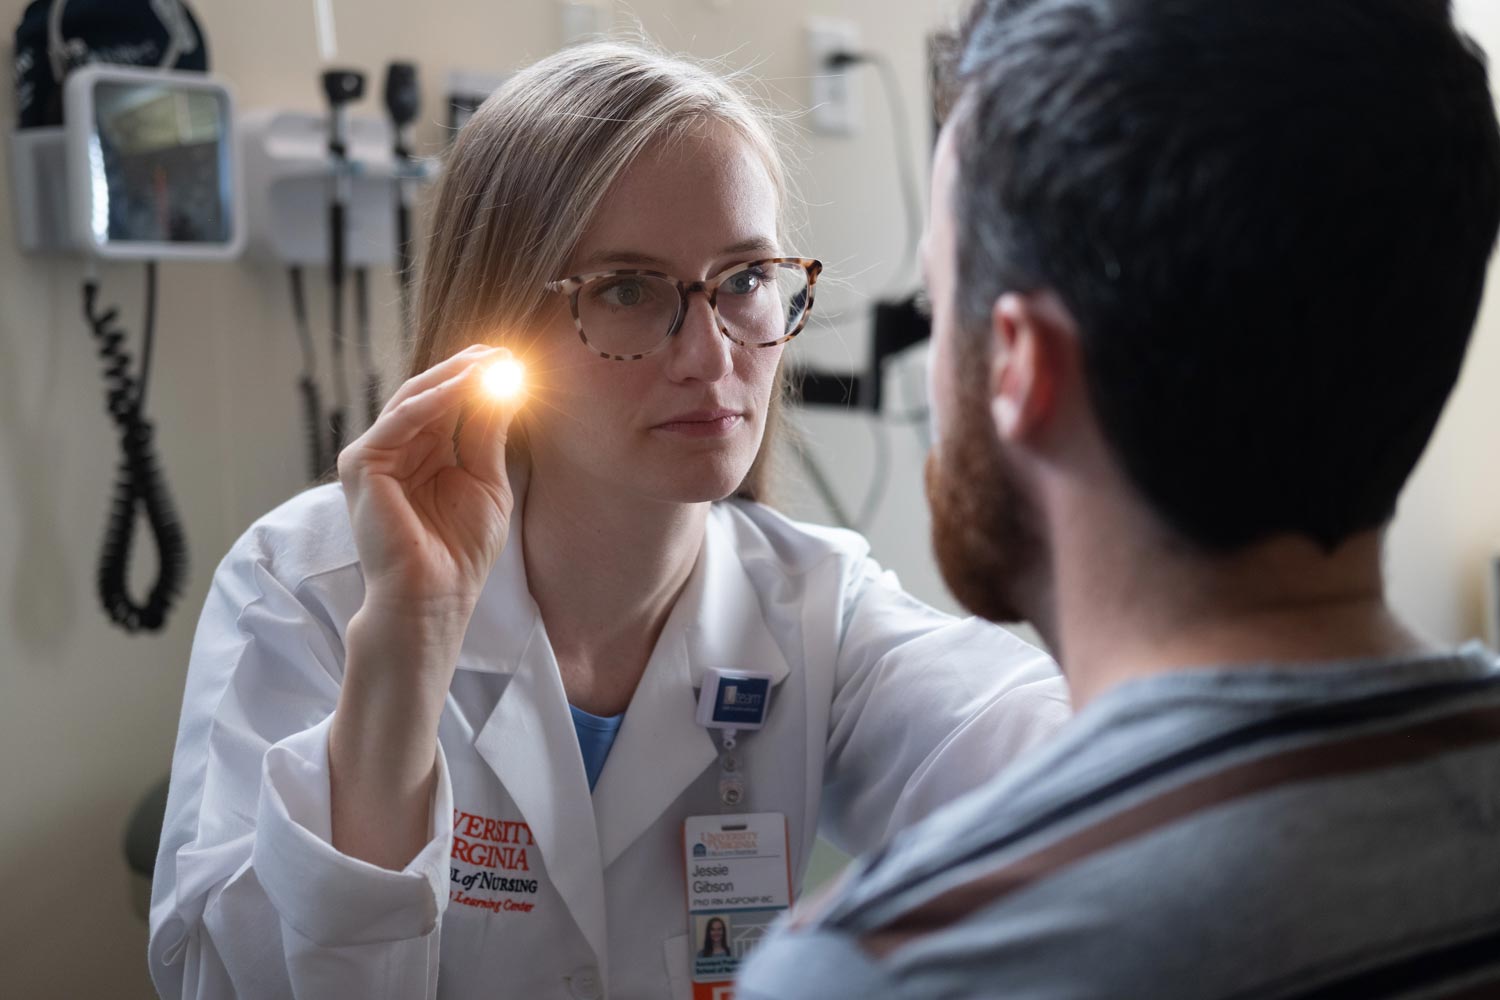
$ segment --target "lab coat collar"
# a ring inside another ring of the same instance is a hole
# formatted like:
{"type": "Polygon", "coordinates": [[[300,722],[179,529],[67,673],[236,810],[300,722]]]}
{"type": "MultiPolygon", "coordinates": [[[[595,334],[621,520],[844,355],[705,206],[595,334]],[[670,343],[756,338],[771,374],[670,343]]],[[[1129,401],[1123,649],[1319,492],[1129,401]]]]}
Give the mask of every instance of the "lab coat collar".
{"type": "Polygon", "coordinates": [[[511,462],[508,472],[516,500],[510,521],[508,541],[487,578],[463,639],[457,664],[458,668],[490,672],[511,673],[519,663],[523,652],[532,640],[534,628],[540,623],[540,616],[526,582],[521,526],[528,477],[524,465],[511,462]]]}
{"type": "Polygon", "coordinates": [[[701,688],[704,670],[711,668],[756,671],[771,674],[773,684],[779,684],[789,674],[789,664],[765,617],[760,595],[742,559],[756,544],[769,548],[763,539],[755,538],[742,544],[735,528],[745,520],[728,504],[714,504],[707,520],[704,545],[694,574],[677,605],[687,611],[681,619],[685,629],[690,658],[692,687],[701,688]]]}

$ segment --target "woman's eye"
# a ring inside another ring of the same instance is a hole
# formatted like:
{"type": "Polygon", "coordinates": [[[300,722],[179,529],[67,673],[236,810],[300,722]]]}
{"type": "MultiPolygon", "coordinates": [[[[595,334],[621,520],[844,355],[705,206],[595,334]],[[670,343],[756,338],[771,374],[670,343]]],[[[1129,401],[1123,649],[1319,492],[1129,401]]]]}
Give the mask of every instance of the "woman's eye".
{"type": "Polygon", "coordinates": [[[648,290],[640,279],[622,278],[604,282],[592,292],[595,299],[607,305],[622,307],[638,306],[648,298],[648,290]]]}
{"type": "Polygon", "coordinates": [[[767,275],[762,271],[755,269],[748,269],[732,275],[725,283],[725,287],[732,293],[742,295],[752,293],[761,287],[767,281],[767,275]]]}

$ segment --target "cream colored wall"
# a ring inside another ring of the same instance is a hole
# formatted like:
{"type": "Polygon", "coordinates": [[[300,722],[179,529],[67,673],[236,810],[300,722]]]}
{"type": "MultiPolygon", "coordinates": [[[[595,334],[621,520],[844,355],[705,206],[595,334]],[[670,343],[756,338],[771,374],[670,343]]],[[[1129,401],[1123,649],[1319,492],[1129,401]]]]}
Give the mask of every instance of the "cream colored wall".
{"type": "MultiPolygon", "coordinates": [[[[167,474],[183,514],[193,559],[190,582],[168,630],[159,636],[129,638],[106,624],[93,592],[93,568],[117,449],[102,411],[99,370],[78,311],[79,265],[24,258],[8,235],[0,240],[0,994],[25,997],[150,996],[144,965],[145,929],[130,910],[120,844],[124,821],[140,794],[167,769],[192,630],[215,563],[248,522],[302,486],[302,446],[293,388],[300,364],[281,271],[259,265],[166,265],[151,404],[167,474]]],[[[1438,637],[1452,641],[1479,631],[1478,567],[1500,543],[1500,481],[1493,430],[1500,426],[1500,298],[1492,296],[1460,391],[1404,505],[1389,548],[1393,587],[1403,608],[1438,637]]],[[[862,79],[864,129],[853,139],[806,137],[802,189],[811,204],[806,246],[848,281],[824,291],[818,309],[840,319],[804,338],[798,349],[830,368],[863,364],[863,312],[899,256],[901,224],[880,92],[871,74],[862,79]]],[[[628,12],[666,46],[756,69],[787,113],[806,100],[801,19],[811,13],[855,18],[867,45],[888,53],[897,66],[919,143],[925,143],[922,35],[948,5],[837,0],[769,0],[720,8],[711,0],[638,0],[628,12]]],[[[415,59],[426,87],[421,143],[432,150],[441,142],[441,81],[450,69],[505,71],[553,49],[559,37],[551,2],[343,0],[337,4],[341,60],[377,75],[389,57],[415,59]]],[[[311,3],[288,0],[195,0],[209,37],[216,72],[234,82],[241,107],[319,108],[311,3]]],[[[948,605],[926,551],[927,519],[920,488],[921,442],[911,428],[891,428],[893,482],[870,532],[878,555],[928,600],[948,605]]],[[[863,418],[815,414],[806,419],[814,449],[828,466],[847,505],[856,506],[870,474],[871,432],[863,418]]],[[[121,304],[134,331],[140,301],[138,268],[106,267],[106,297],[121,304]]],[[[1472,0],[1482,38],[1500,52],[1500,17],[1482,0],[1472,0]]],[[[804,514],[820,513],[804,484],[791,482],[789,503],[804,514]]],[[[3,0],[0,29],[15,25],[24,0],[3,0]]],[[[0,234],[13,229],[8,196],[0,200],[0,234]]],[[[8,73],[0,77],[0,108],[13,107],[8,73]]],[[[327,315],[315,292],[314,316],[327,315]]],[[[377,336],[391,344],[388,321],[377,336]]]]}
{"type": "MultiPolygon", "coordinates": [[[[1486,593],[1482,582],[1489,562],[1500,556],[1500,261],[1493,262],[1488,293],[1461,380],[1429,449],[1403,497],[1398,517],[1389,537],[1387,560],[1390,587],[1398,607],[1430,634],[1446,641],[1486,635],[1486,593]]],[[[1500,93],[1500,74],[1493,62],[1500,59],[1500,7],[1491,0],[1457,0],[1454,6],[1463,25],[1492,56],[1492,83],[1500,93]]],[[[1500,645],[1500,636],[1490,634],[1490,643],[1500,645]]]]}

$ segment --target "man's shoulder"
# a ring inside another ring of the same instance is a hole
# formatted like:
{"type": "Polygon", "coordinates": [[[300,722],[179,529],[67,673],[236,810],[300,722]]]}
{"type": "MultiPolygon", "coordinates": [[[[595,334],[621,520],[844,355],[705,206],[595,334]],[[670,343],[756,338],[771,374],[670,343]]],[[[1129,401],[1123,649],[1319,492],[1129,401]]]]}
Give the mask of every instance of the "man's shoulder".
{"type": "MultiPolygon", "coordinates": [[[[797,914],[782,937],[859,959],[860,973],[889,984],[875,995],[1161,995],[1170,983],[1197,982],[1210,996],[1284,980],[1312,986],[1318,976],[1358,977],[1371,954],[1398,954],[1476,927],[1500,936],[1500,917],[1481,882],[1500,877],[1500,862],[1487,846],[1500,831],[1493,809],[1492,775],[1500,764],[1500,678],[1492,659],[1471,649],[1459,655],[1313,675],[1271,670],[1212,672],[1151,682],[1086,711],[1014,773],[936,813],[852,869],[837,888],[797,914]]],[[[773,941],[752,976],[772,976],[785,964],[773,941]]]]}
{"type": "Polygon", "coordinates": [[[879,998],[928,995],[931,982],[911,987],[904,962],[889,961],[919,923],[929,952],[951,928],[936,911],[946,907],[950,889],[961,892],[966,876],[989,861],[1008,839],[1022,835],[1068,794],[1058,781],[1058,767],[1077,744],[1066,729],[999,779],[942,807],[919,822],[899,831],[879,849],[854,860],[834,882],[803,900],[768,943],[753,953],[738,984],[737,996],[748,998],[811,998],[851,995],[879,998]],[[849,992],[850,982],[860,984],[860,993],[849,992]]]}
{"type": "Polygon", "coordinates": [[[1012,770],[900,833],[855,871],[835,904],[823,908],[821,920],[864,936],[909,941],[955,927],[968,918],[1005,921],[1010,903],[1024,897],[1015,913],[1028,919],[1050,904],[1072,909],[1088,886],[1109,887],[1094,905],[1129,913],[1144,900],[1162,904],[1178,889],[1240,891],[1237,882],[1263,880],[1262,862],[1278,858],[1282,875],[1296,870],[1318,849],[1337,851],[1372,834],[1367,820],[1376,810],[1401,823],[1406,802],[1436,795],[1477,805],[1489,794],[1481,774],[1500,763],[1500,662],[1479,646],[1379,665],[1330,668],[1325,678],[1301,674],[1320,669],[1214,670],[1144,682],[1093,705],[1012,770]],[[1438,794],[1428,784],[1439,772],[1455,779],[1438,794]],[[1079,869],[1090,872],[1087,886],[1072,881],[1079,869]],[[1176,880],[1162,876],[1173,871],[1192,875],[1176,880]],[[1288,836],[1288,822],[1302,833],[1288,836]]]}
{"type": "MultiPolygon", "coordinates": [[[[902,830],[878,850],[854,860],[834,882],[803,900],[769,941],[752,954],[738,981],[736,996],[752,1000],[855,996],[883,998],[933,995],[924,975],[911,980],[906,962],[889,960],[908,938],[908,928],[922,921],[927,950],[944,947],[945,917],[932,923],[933,907],[943,908],[946,891],[961,887],[965,871],[991,854],[990,835],[1020,827],[1033,804],[1027,784],[1008,781],[993,783],[944,806],[920,822],[902,830]]],[[[1050,756],[1042,749],[1031,760],[1050,756]]]]}

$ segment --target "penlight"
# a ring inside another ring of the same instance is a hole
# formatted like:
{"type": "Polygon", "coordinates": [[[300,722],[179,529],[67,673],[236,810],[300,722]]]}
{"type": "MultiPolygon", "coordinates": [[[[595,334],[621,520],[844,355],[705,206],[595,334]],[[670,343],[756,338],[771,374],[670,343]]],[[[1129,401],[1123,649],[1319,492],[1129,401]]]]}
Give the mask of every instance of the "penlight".
{"type": "Polygon", "coordinates": [[[481,377],[482,386],[487,395],[496,400],[509,400],[519,395],[523,387],[525,378],[525,368],[520,362],[512,359],[504,359],[495,363],[485,370],[481,377]]]}

